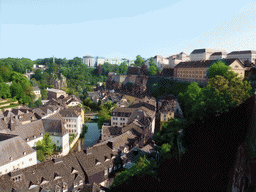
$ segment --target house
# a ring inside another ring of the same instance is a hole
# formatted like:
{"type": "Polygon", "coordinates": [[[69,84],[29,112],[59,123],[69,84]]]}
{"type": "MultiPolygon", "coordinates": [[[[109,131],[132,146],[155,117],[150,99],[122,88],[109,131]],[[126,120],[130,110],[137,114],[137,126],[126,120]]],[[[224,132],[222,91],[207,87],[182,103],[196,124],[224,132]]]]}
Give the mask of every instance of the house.
{"type": "Polygon", "coordinates": [[[28,145],[21,137],[17,135],[11,134],[0,133],[0,150],[1,154],[0,159],[0,175],[5,174],[18,169],[22,169],[37,164],[37,157],[36,150],[35,150],[28,145]]]}
{"type": "Polygon", "coordinates": [[[215,60],[226,59],[227,57],[227,52],[225,51],[221,51],[219,52],[215,52],[210,55],[209,60],[215,60]]]}
{"type": "Polygon", "coordinates": [[[39,88],[37,87],[33,87],[33,91],[36,96],[35,101],[39,99],[41,96],[41,92],[39,88]]]}
{"type": "Polygon", "coordinates": [[[227,54],[227,58],[230,59],[239,59],[243,62],[247,60],[248,60],[252,63],[256,64],[255,62],[256,60],[256,51],[252,50],[246,50],[244,51],[233,51],[227,54]]]}
{"type": "Polygon", "coordinates": [[[66,125],[65,121],[59,113],[57,113],[51,116],[46,119],[42,119],[42,121],[45,132],[49,133],[50,136],[54,144],[55,142],[56,146],[57,147],[62,150],[61,154],[64,156],[68,154],[69,152],[69,133],[67,129],[66,130],[66,125]]]}
{"type": "Polygon", "coordinates": [[[168,59],[163,57],[164,56],[158,55],[157,55],[153,57],[153,60],[158,67],[159,67],[162,71],[164,67],[168,67],[169,65],[169,60],[168,59]]]}
{"type": "Polygon", "coordinates": [[[170,68],[174,68],[175,66],[181,62],[191,61],[190,60],[189,54],[188,56],[186,53],[182,52],[181,53],[174,55],[169,56],[167,59],[169,59],[169,66],[170,68]]]}
{"type": "Polygon", "coordinates": [[[63,109],[59,112],[66,123],[66,128],[69,133],[74,133],[76,136],[77,134],[79,135],[81,134],[83,123],[83,119],[81,113],[77,112],[77,110],[76,109],[72,107],[72,108],[63,109]]]}
{"type": "Polygon", "coordinates": [[[194,49],[191,53],[189,57],[190,57],[190,61],[197,61],[204,60],[208,60],[213,53],[218,52],[225,52],[225,51],[218,49],[213,49],[205,48],[203,49],[194,49]]]}
{"type": "Polygon", "coordinates": [[[209,79],[208,80],[207,74],[207,70],[212,64],[217,62],[218,61],[222,61],[227,65],[231,67],[234,72],[238,73],[238,76],[244,78],[245,70],[244,64],[238,59],[224,59],[220,60],[204,60],[196,61],[182,62],[175,66],[174,71],[174,79],[184,81],[190,81],[188,82],[195,81],[201,83],[207,83],[209,79]]]}
{"type": "Polygon", "coordinates": [[[60,97],[62,94],[65,98],[66,97],[68,96],[66,92],[62,90],[59,89],[47,88],[48,93],[47,94],[47,99],[50,100],[53,98],[56,99],[60,97]]]}
{"type": "Polygon", "coordinates": [[[161,122],[165,121],[169,121],[170,119],[177,118],[177,117],[182,118],[183,116],[183,114],[179,104],[177,98],[171,95],[165,95],[165,97],[161,99],[160,98],[159,105],[160,120],[161,122]]]}

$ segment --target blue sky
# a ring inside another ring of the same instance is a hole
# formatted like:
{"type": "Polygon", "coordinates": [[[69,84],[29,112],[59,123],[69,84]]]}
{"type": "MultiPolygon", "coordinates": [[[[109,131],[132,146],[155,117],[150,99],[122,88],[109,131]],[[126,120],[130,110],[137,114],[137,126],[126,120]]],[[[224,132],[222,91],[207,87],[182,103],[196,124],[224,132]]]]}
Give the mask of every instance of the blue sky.
{"type": "Polygon", "coordinates": [[[219,48],[227,51],[251,49],[256,50],[256,6],[255,1],[245,0],[241,1],[219,0],[212,1],[200,0],[185,0],[181,1],[175,0],[124,0],[6,0],[0,0],[0,58],[12,57],[17,58],[25,57],[34,60],[38,58],[46,58],[51,57],[72,59],[76,56],[81,57],[85,55],[100,56],[111,58],[122,58],[135,59],[136,55],[140,55],[145,58],[149,58],[158,54],[167,56],[183,52],[190,54],[193,49],[202,48],[219,48]]]}

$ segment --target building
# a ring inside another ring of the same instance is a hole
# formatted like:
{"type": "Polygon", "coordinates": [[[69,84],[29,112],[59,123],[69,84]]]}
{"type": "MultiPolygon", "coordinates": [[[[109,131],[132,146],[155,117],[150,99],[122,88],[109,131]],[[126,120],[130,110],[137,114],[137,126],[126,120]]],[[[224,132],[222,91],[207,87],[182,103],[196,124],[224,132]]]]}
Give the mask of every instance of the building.
{"type": "Polygon", "coordinates": [[[166,95],[164,98],[160,99],[159,104],[159,110],[160,120],[161,122],[168,121],[175,118],[182,118],[183,116],[183,114],[179,104],[177,98],[171,95],[166,95]]]}
{"type": "Polygon", "coordinates": [[[234,51],[227,54],[227,58],[230,59],[235,59],[235,58],[239,59],[243,62],[247,60],[254,64],[256,64],[255,62],[256,58],[256,51],[252,50],[247,50],[243,51],[234,51]]]}
{"type": "Polygon", "coordinates": [[[169,60],[168,59],[163,57],[164,56],[158,55],[157,55],[153,57],[153,60],[158,67],[162,70],[163,70],[163,68],[168,66],[169,64],[169,60]]]}
{"type": "Polygon", "coordinates": [[[39,99],[41,96],[41,92],[39,88],[37,87],[33,87],[33,91],[36,96],[35,101],[39,99]]]}
{"type": "Polygon", "coordinates": [[[2,175],[18,169],[22,169],[37,164],[37,157],[36,150],[35,150],[28,145],[20,136],[16,135],[0,133],[0,150],[1,154],[0,159],[0,175],[2,175]]]}
{"type": "Polygon", "coordinates": [[[65,97],[69,96],[68,95],[65,91],[58,89],[51,88],[47,88],[48,93],[47,94],[47,99],[50,100],[54,98],[54,99],[58,99],[59,97],[63,95],[65,97]]]}
{"type": "Polygon", "coordinates": [[[80,135],[82,130],[83,122],[82,115],[78,113],[76,109],[74,108],[66,108],[68,109],[63,109],[59,112],[66,123],[66,127],[67,131],[71,134],[80,135]]]}
{"type": "Polygon", "coordinates": [[[210,55],[209,60],[218,60],[227,58],[227,52],[226,51],[223,51],[219,52],[215,52],[210,55]]]}
{"type": "Polygon", "coordinates": [[[190,60],[189,54],[188,56],[186,53],[182,52],[179,54],[173,55],[168,57],[167,59],[169,59],[169,67],[173,68],[178,64],[181,62],[191,61],[190,60]]]}
{"type": "MultiPolygon", "coordinates": [[[[201,83],[207,83],[209,79],[208,80],[207,74],[207,70],[212,64],[217,62],[219,60],[199,60],[201,61],[196,61],[182,62],[175,66],[174,71],[174,79],[178,80],[191,82],[194,81],[201,83]]],[[[238,76],[244,78],[244,76],[246,68],[245,68],[243,63],[238,59],[224,59],[220,61],[222,61],[227,65],[231,67],[234,72],[238,73],[238,76]]]]}
{"type": "Polygon", "coordinates": [[[68,154],[69,152],[69,133],[67,129],[66,128],[66,123],[65,121],[59,113],[57,113],[51,116],[46,119],[42,119],[42,121],[45,132],[49,133],[50,136],[53,142],[54,143],[55,143],[57,148],[61,149],[61,154],[64,156],[68,154]]]}
{"type": "Polygon", "coordinates": [[[211,49],[205,48],[203,49],[195,49],[191,52],[190,56],[190,60],[193,61],[208,60],[213,53],[217,52],[221,52],[223,50],[215,49],[211,49]]]}
{"type": "Polygon", "coordinates": [[[87,55],[83,57],[83,63],[87,64],[89,68],[90,67],[94,67],[95,66],[95,62],[93,57],[89,55],[87,55]]]}

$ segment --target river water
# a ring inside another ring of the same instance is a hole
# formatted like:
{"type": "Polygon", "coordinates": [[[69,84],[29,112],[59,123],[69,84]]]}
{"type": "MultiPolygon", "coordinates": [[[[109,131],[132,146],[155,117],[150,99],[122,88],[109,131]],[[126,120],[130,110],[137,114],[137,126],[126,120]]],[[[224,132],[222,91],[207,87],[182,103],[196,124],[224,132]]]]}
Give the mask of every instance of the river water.
{"type": "Polygon", "coordinates": [[[86,148],[90,147],[97,143],[99,139],[101,134],[101,130],[98,129],[98,127],[97,123],[93,122],[88,122],[90,123],[85,123],[88,127],[87,133],[85,134],[85,138],[83,139],[79,139],[70,152],[75,152],[80,150],[80,149],[82,150],[86,148]]]}

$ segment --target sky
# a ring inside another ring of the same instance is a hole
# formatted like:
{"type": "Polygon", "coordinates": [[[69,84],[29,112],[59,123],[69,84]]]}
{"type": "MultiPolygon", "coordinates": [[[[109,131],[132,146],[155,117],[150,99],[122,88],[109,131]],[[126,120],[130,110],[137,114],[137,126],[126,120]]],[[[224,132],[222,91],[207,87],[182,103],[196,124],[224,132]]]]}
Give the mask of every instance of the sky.
{"type": "Polygon", "coordinates": [[[255,1],[249,0],[238,1],[222,0],[192,0],[131,0],[127,1],[121,0],[0,0],[0,58],[5,58],[9,57],[18,58],[29,58],[33,60],[52,57],[70,59],[87,55],[111,58],[122,58],[135,59],[137,55],[147,58],[157,55],[161,55],[165,57],[183,52],[190,54],[194,49],[207,48],[223,49],[229,52],[236,50],[256,50],[256,6],[255,1]]]}

